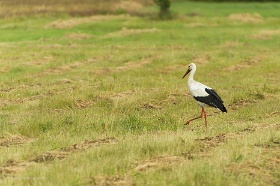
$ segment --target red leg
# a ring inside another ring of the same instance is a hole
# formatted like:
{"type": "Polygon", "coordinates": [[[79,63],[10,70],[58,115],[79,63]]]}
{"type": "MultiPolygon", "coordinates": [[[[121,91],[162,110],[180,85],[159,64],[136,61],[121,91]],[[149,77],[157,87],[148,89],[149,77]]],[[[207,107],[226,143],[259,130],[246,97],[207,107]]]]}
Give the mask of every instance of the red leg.
{"type": "Polygon", "coordinates": [[[205,122],[205,126],[207,127],[206,112],[204,111],[204,107],[202,110],[203,110],[205,122]]]}
{"type": "Polygon", "coordinates": [[[187,125],[192,121],[203,117],[203,113],[206,121],[206,114],[203,107],[202,106],[202,110],[201,115],[195,118],[189,120],[184,124],[187,125]]]}

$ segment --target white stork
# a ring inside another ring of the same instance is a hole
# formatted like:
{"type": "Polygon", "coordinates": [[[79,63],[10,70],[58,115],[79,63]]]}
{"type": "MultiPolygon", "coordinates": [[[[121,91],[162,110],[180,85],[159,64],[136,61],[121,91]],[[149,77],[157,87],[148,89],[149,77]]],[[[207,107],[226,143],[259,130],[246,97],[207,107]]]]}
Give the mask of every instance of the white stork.
{"type": "Polygon", "coordinates": [[[188,67],[187,71],[184,75],[182,79],[190,72],[190,74],[188,78],[188,86],[190,93],[196,101],[198,105],[202,107],[202,110],[201,115],[195,118],[189,120],[184,124],[187,125],[192,121],[196,119],[204,117],[205,121],[205,126],[207,127],[206,113],[204,109],[204,107],[210,106],[213,107],[217,108],[223,112],[227,112],[227,110],[223,104],[223,102],[219,95],[211,88],[201,83],[194,80],[194,75],[196,71],[196,65],[192,62],[188,67]]]}

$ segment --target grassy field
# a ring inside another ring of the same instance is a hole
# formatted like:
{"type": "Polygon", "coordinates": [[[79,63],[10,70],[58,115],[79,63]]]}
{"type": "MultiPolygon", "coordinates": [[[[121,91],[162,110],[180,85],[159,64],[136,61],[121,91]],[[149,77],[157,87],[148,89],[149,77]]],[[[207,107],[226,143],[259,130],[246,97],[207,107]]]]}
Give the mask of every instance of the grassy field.
{"type": "MultiPolygon", "coordinates": [[[[53,14],[39,12],[37,16],[30,13],[22,13],[26,6],[21,4],[18,11],[0,18],[0,94],[1,98],[0,125],[0,185],[216,185],[280,185],[280,52],[280,4],[274,3],[229,4],[174,2],[171,9],[176,18],[168,21],[162,21],[149,17],[156,13],[157,9],[148,3],[137,8],[137,13],[141,12],[141,17],[124,14],[125,10],[109,14],[72,17],[65,11],[53,14]],[[201,110],[189,94],[186,79],[181,80],[189,63],[196,63],[197,69],[195,79],[215,89],[223,99],[228,110],[227,114],[208,107],[208,128],[205,128],[203,120],[196,120],[188,126],[183,125],[187,120],[200,114],[201,110]]],[[[4,5],[2,9],[8,8],[13,5],[4,5]]]]}

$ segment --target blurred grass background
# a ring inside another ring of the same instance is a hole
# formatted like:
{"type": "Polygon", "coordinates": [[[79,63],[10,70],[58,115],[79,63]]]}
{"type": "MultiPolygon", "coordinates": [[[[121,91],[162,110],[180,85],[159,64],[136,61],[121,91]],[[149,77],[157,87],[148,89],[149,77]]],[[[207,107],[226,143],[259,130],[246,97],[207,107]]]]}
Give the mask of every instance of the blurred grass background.
{"type": "Polygon", "coordinates": [[[279,116],[279,71],[280,67],[279,42],[279,3],[217,3],[172,1],[170,9],[174,19],[162,20],[158,18],[159,8],[151,1],[66,1],[1,1],[0,38],[0,94],[1,98],[0,129],[0,185],[7,185],[134,185],[279,185],[279,116]],[[189,126],[182,125],[186,120],[199,114],[200,110],[188,93],[186,80],[181,78],[190,62],[196,63],[198,68],[195,78],[199,81],[216,89],[223,99],[228,110],[228,114],[222,114],[213,109],[207,109],[209,128],[205,129],[202,120],[197,120],[189,126]]]}

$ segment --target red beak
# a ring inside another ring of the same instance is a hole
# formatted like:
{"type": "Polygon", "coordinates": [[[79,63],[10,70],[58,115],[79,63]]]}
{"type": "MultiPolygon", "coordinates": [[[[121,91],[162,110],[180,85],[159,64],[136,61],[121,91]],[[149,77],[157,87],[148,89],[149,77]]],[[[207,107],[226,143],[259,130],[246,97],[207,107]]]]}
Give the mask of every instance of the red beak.
{"type": "Polygon", "coordinates": [[[188,69],[187,71],[182,78],[183,79],[191,70],[188,69]]]}

